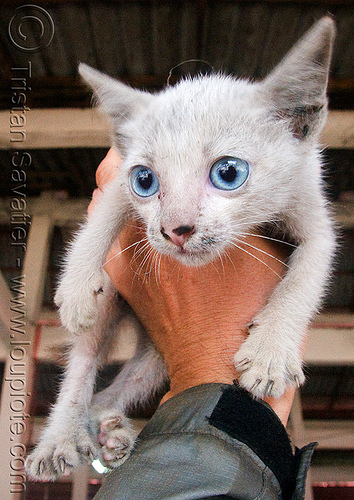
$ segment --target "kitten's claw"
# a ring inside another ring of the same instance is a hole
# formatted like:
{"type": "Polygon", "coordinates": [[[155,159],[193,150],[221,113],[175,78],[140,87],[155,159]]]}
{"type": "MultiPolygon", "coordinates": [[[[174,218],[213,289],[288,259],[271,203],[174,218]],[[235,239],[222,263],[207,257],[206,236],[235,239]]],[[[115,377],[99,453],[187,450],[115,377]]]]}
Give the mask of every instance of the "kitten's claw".
{"type": "Polygon", "coordinates": [[[107,432],[113,431],[114,429],[119,428],[122,424],[122,417],[119,415],[113,415],[102,420],[101,423],[101,429],[103,429],[107,432]]]}
{"type": "Polygon", "coordinates": [[[88,463],[92,461],[92,457],[97,456],[97,452],[94,452],[94,445],[86,430],[76,428],[76,432],[61,432],[50,437],[43,436],[42,440],[30,455],[26,459],[25,467],[28,475],[31,479],[43,481],[44,480],[55,480],[59,477],[65,475],[69,475],[73,469],[84,463],[88,463]],[[82,453],[82,449],[90,450],[90,453],[82,453]]]}
{"type": "Polygon", "coordinates": [[[89,280],[85,280],[73,282],[71,277],[65,276],[62,280],[55,295],[55,303],[60,309],[60,316],[62,324],[71,332],[76,333],[91,327],[97,322],[98,314],[97,295],[103,292],[103,277],[101,273],[96,274],[98,275],[91,276],[89,280]]]}
{"type": "Polygon", "coordinates": [[[270,397],[272,393],[272,391],[274,384],[274,380],[270,380],[267,385],[265,391],[265,395],[268,397],[270,397]]]}
{"type": "Polygon", "coordinates": [[[91,448],[83,448],[79,446],[77,449],[78,453],[84,457],[87,457],[87,459],[90,463],[91,462],[95,459],[95,456],[91,448]]]}
{"type": "Polygon", "coordinates": [[[294,375],[294,381],[296,385],[297,389],[298,387],[299,389],[304,382],[304,379],[301,383],[300,380],[300,379],[298,375],[294,375]]]}
{"type": "MultiPolygon", "coordinates": [[[[235,367],[240,373],[239,384],[252,393],[252,395],[259,398],[268,397],[272,397],[279,398],[284,392],[287,385],[297,386],[298,387],[304,383],[305,379],[302,369],[301,357],[295,353],[291,354],[281,346],[269,345],[264,341],[267,337],[258,324],[236,354],[234,358],[235,367]]],[[[272,338],[269,334],[268,338],[272,338]]]]}
{"type": "Polygon", "coordinates": [[[39,475],[42,475],[45,467],[44,461],[42,459],[39,463],[38,467],[38,471],[39,475]]]}
{"type": "Polygon", "coordinates": [[[256,320],[254,320],[250,322],[245,325],[245,327],[247,331],[248,335],[249,334],[251,329],[259,324],[258,323],[256,320]]]}
{"type": "Polygon", "coordinates": [[[254,383],[250,389],[250,392],[254,392],[259,385],[262,381],[262,379],[257,379],[254,383]]]}
{"type": "Polygon", "coordinates": [[[60,457],[59,460],[59,467],[62,474],[64,474],[65,470],[65,467],[66,463],[63,457],[60,457]]]}
{"type": "Polygon", "coordinates": [[[237,363],[236,367],[238,371],[242,371],[247,369],[247,365],[251,362],[251,359],[247,358],[246,358],[241,361],[237,363]]]}
{"type": "Polygon", "coordinates": [[[110,468],[114,468],[119,466],[125,462],[129,457],[134,446],[136,438],[136,434],[129,421],[123,413],[115,409],[103,411],[93,407],[92,412],[92,424],[96,429],[98,442],[101,447],[99,458],[103,465],[110,468]]]}

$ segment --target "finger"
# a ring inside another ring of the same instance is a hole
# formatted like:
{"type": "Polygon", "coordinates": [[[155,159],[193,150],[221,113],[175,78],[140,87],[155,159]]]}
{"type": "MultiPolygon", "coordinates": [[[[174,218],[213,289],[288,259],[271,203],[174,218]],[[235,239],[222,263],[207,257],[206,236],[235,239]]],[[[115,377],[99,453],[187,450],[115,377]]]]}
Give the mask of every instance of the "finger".
{"type": "Polygon", "coordinates": [[[96,171],[96,181],[98,188],[95,189],[92,195],[92,198],[87,210],[89,216],[91,214],[99,199],[102,193],[102,187],[107,183],[111,181],[115,178],[119,171],[122,161],[122,160],[116,151],[112,147],[108,152],[106,156],[101,162],[96,171]]]}
{"type": "Polygon", "coordinates": [[[92,198],[90,204],[88,205],[87,212],[89,216],[96,205],[100,197],[101,197],[102,191],[100,188],[96,188],[93,192],[92,194],[92,198]]]}
{"type": "Polygon", "coordinates": [[[111,181],[115,178],[118,173],[122,163],[122,159],[115,150],[111,148],[96,170],[96,185],[100,188],[106,183],[111,181]]]}

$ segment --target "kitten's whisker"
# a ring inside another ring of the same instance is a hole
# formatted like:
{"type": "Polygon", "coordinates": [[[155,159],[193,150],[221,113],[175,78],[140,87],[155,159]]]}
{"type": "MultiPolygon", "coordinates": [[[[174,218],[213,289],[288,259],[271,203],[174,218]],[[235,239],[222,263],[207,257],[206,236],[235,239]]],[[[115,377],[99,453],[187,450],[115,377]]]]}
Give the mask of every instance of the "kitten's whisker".
{"type": "Polygon", "coordinates": [[[158,269],[156,268],[157,264],[159,255],[158,250],[154,249],[152,259],[150,260],[150,264],[151,268],[150,275],[155,277],[155,281],[157,281],[156,276],[157,278],[156,270],[158,269]]]}
{"type": "Polygon", "coordinates": [[[250,222],[241,222],[237,221],[234,225],[236,229],[241,226],[243,226],[247,225],[247,226],[255,228],[257,226],[259,226],[263,224],[275,223],[278,221],[274,221],[267,219],[269,220],[257,221],[256,223],[254,222],[248,221],[250,222]]]}
{"type": "Polygon", "coordinates": [[[126,223],[125,225],[128,227],[129,227],[139,230],[143,230],[142,226],[137,225],[133,224],[126,223]]]}
{"type": "Polygon", "coordinates": [[[149,259],[147,263],[147,267],[149,267],[149,270],[145,273],[146,281],[146,282],[150,284],[151,282],[152,276],[154,272],[154,267],[155,263],[154,260],[155,254],[154,256],[155,250],[152,255],[153,258],[149,259]]]}
{"type": "Polygon", "coordinates": [[[137,262],[138,264],[138,268],[140,268],[149,250],[149,245],[147,244],[145,244],[143,249],[136,254],[138,255],[134,255],[132,259],[131,258],[131,263],[137,262]],[[140,261],[139,258],[139,257],[141,257],[140,261]]]}
{"type": "Polygon", "coordinates": [[[259,248],[244,241],[238,240],[241,244],[245,244],[245,245],[258,251],[282,264],[285,267],[289,268],[289,267],[285,262],[278,258],[259,248]]]}
{"type": "Polygon", "coordinates": [[[134,257],[136,258],[149,246],[149,242],[147,238],[144,240],[142,240],[142,243],[144,243],[140,248],[136,248],[134,253],[134,257]]]}
{"type": "Polygon", "coordinates": [[[150,258],[152,253],[153,253],[153,250],[150,251],[146,254],[146,258],[144,263],[142,264],[143,272],[143,283],[150,283],[152,268],[152,263],[150,258]]]}
{"type": "Polygon", "coordinates": [[[229,243],[233,246],[237,248],[242,251],[251,256],[255,259],[261,263],[266,267],[274,274],[280,279],[282,279],[282,276],[281,276],[273,269],[261,259],[257,257],[253,254],[235,243],[235,242],[230,241],[229,243]]]}
{"type": "Polygon", "coordinates": [[[132,262],[133,262],[138,259],[139,256],[148,248],[149,244],[149,242],[147,238],[146,237],[146,242],[138,249],[137,247],[135,250],[132,258],[132,262]]]}
{"type": "Polygon", "coordinates": [[[220,272],[214,261],[212,260],[210,263],[216,271],[219,276],[220,274],[220,272]]]}
{"type": "MultiPolygon", "coordinates": [[[[182,278],[181,277],[182,264],[178,261],[174,259],[172,261],[174,264],[174,272],[178,273],[177,274],[177,278],[178,280],[182,278]]],[[[171,257],[169,255],[169,257],[171,261],[171,257]]]]}
{"type": "Polygon", "coordinates": [[[154,271],[155,281],[157,285],[159,285],[158,276],[158,269],[159,255],[157,251],[155,251],[154,262],[154,271]]]}
{"type": "Polygon", "coordinates": [[[130,245],[122,250],[118,252],[107,261],[104,263],[102,267],[104,268],[105,266],[106,265],[114,259],[119,256],[126,251],[133,247],[138,245],[142,241],[138,241],[130,245]]]}
{"type": "Polygon", "coordinates": [[[144,267],[148,260],[153,250],[151,249],[149,249],[147,253],[144,255],[143,260],[139,263],[139,267],[140,273],[142,272],[144,267]]]}
{"type": "Polygon", "coordinates": [[[154,266],[155,280],[158,287],[160,287],[161,281],[161,276],[160,272],[161,260],[162,257],[160,253],[156,250],[155,251],[154,262],[154,266]]]}
{"type": "MultiPolygon", "coordinates": [[[[132,272],[133,270],[134,276],[140,277],[143,271],[144,266],[146,262],[149,258],[153,250],[151,247],[145,255],[143,259],[139,264],[137,270],[135,270],[131,267],[132,272]]],[[[145,274],[149,274],[147,273],[145,272],[145,274]]],[[[131,264],[133,261],[132,259],[131,264]]]]}
{"type": "Polygon", "coordinates": [[[222,268],[224,276],[225,274],[225,269],[223,259],[223,254],[219,251],[221,250],[217,250],[218,257],[220,261],[222,268]]]}
{"type": "Polygon", "coordinates": [[[159,285],[161,285],[161,270],[162,254],[159,254],[158,252],[157,272],[156,278],[158,286],[159,285]]]}
{"type": "Polygon", "coordinates": [[[225,255],[231,263],[234,269],[235,271],[236,269],[235,265],[227,250],[225,250],[223,255],[225,255]]]}
{"type": "Polygon", "coordinates": [[[142,275],[144,276],[143,272],[144,273],[143,269],[139,264],[139,266],[136,272],[135,273],[135,274],[139,281],[140,279],[144,285],[145,282],[145,277],[142,277],[142,275]]]}
{"type": "Polygon", "coordinates": [[[294,248],[298,248],[298,246],[296,245],[283,240],[259,234],[250,233],[246,232],[248,233],[240,233],[240,235],[245,236],[249,236],[256,237],[281,243],[285,245],[287,245],[294,248]]]}

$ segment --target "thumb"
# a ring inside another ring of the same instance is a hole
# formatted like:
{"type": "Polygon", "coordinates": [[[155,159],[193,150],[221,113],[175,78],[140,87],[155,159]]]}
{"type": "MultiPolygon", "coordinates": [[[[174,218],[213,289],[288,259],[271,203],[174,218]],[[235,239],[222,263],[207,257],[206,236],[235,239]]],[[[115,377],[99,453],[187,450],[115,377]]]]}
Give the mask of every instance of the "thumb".
{"type": "Polygon", "coordinates": [[[94,190],[91,201],[88,207],[87,211],[89,216],[97,203],[100,198],[102,193],[102,189],[105,184],[110,182],[118,175],[122,162],[122,160],[118,153],[112,148],[108,152],[106,156],[101,162],[96,171],[96,182],[98,187],[94,190]]]}

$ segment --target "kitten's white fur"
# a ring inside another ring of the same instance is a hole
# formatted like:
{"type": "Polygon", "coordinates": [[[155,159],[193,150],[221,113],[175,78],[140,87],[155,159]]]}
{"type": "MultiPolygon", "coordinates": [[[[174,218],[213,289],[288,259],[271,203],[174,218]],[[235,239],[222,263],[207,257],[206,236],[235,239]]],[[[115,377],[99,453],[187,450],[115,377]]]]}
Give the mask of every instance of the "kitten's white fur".
{"type": "Polygon", "coordinates": [[[144,334],[136,354],[109,388],[91,399],[97,367],[103,360],[121,313],[112,289],[105,281],[102,266],[111,245],[129,217],[135,216],[144,222],[149,243],[158,253],[170,255],[186,265],[202,265],[223,253],[228,246],[242,242],[243,235],[265,223],[280,222],[297,246],[289,259],[287,272],[274,291],[267,305],[255,318],[249,336],[234,358],[236,368],[241,372],[240,384],[258,397],[282,395],[287,384],[298,385],[304,382],[300,350],[304,332],[321,299],[328,275],[334,247],[334,232],[323,193],[318,138],[325,121],[327,108],[326,89],[334,32],[333,20],[323,17],[298,43],[281,63],[262,83],[252,83],[221,75],[214,75],[185,80],[154,95],[133,89],[85,65],[80,65],[80,74],[93,89],[102,108],[109,114],[113,124],[112,143],[124,157],[124,163],[119,176],[107,187],[96,209],[79,232],[69,251],[56,296],[63,325],[78,335],[70,355],[66,376],[57,402],[39,444],[27,461],[27,470],[32,477],[52,479],[91,457],[100,455],[105,463],[116,466],[127,458],[134,442],[134,433],[123,414],[128,406],[147,397],[167,379],[167,373],[163,361],[144,334]],[[209,170],[217,159],[226,156],[238,157],[250,163],[250,174],[247,182],[237,191],[223,191],[215,188],[209,181],[209,170]],[[146,165],[159,177],[160,192],[148,198],[138,198],[129,187],[129,175],[134,165],[146,165]],[[186,225],[195,227],[194,233],[186,240],[183,250],[161,234],[162,227],[171,229],[186,225]],[[97,441],[97,434],[102,443],[115,444],[101,448],[97,441]],[[103,287],[104,292],[99,298],[96,293],[103,287]]]}

